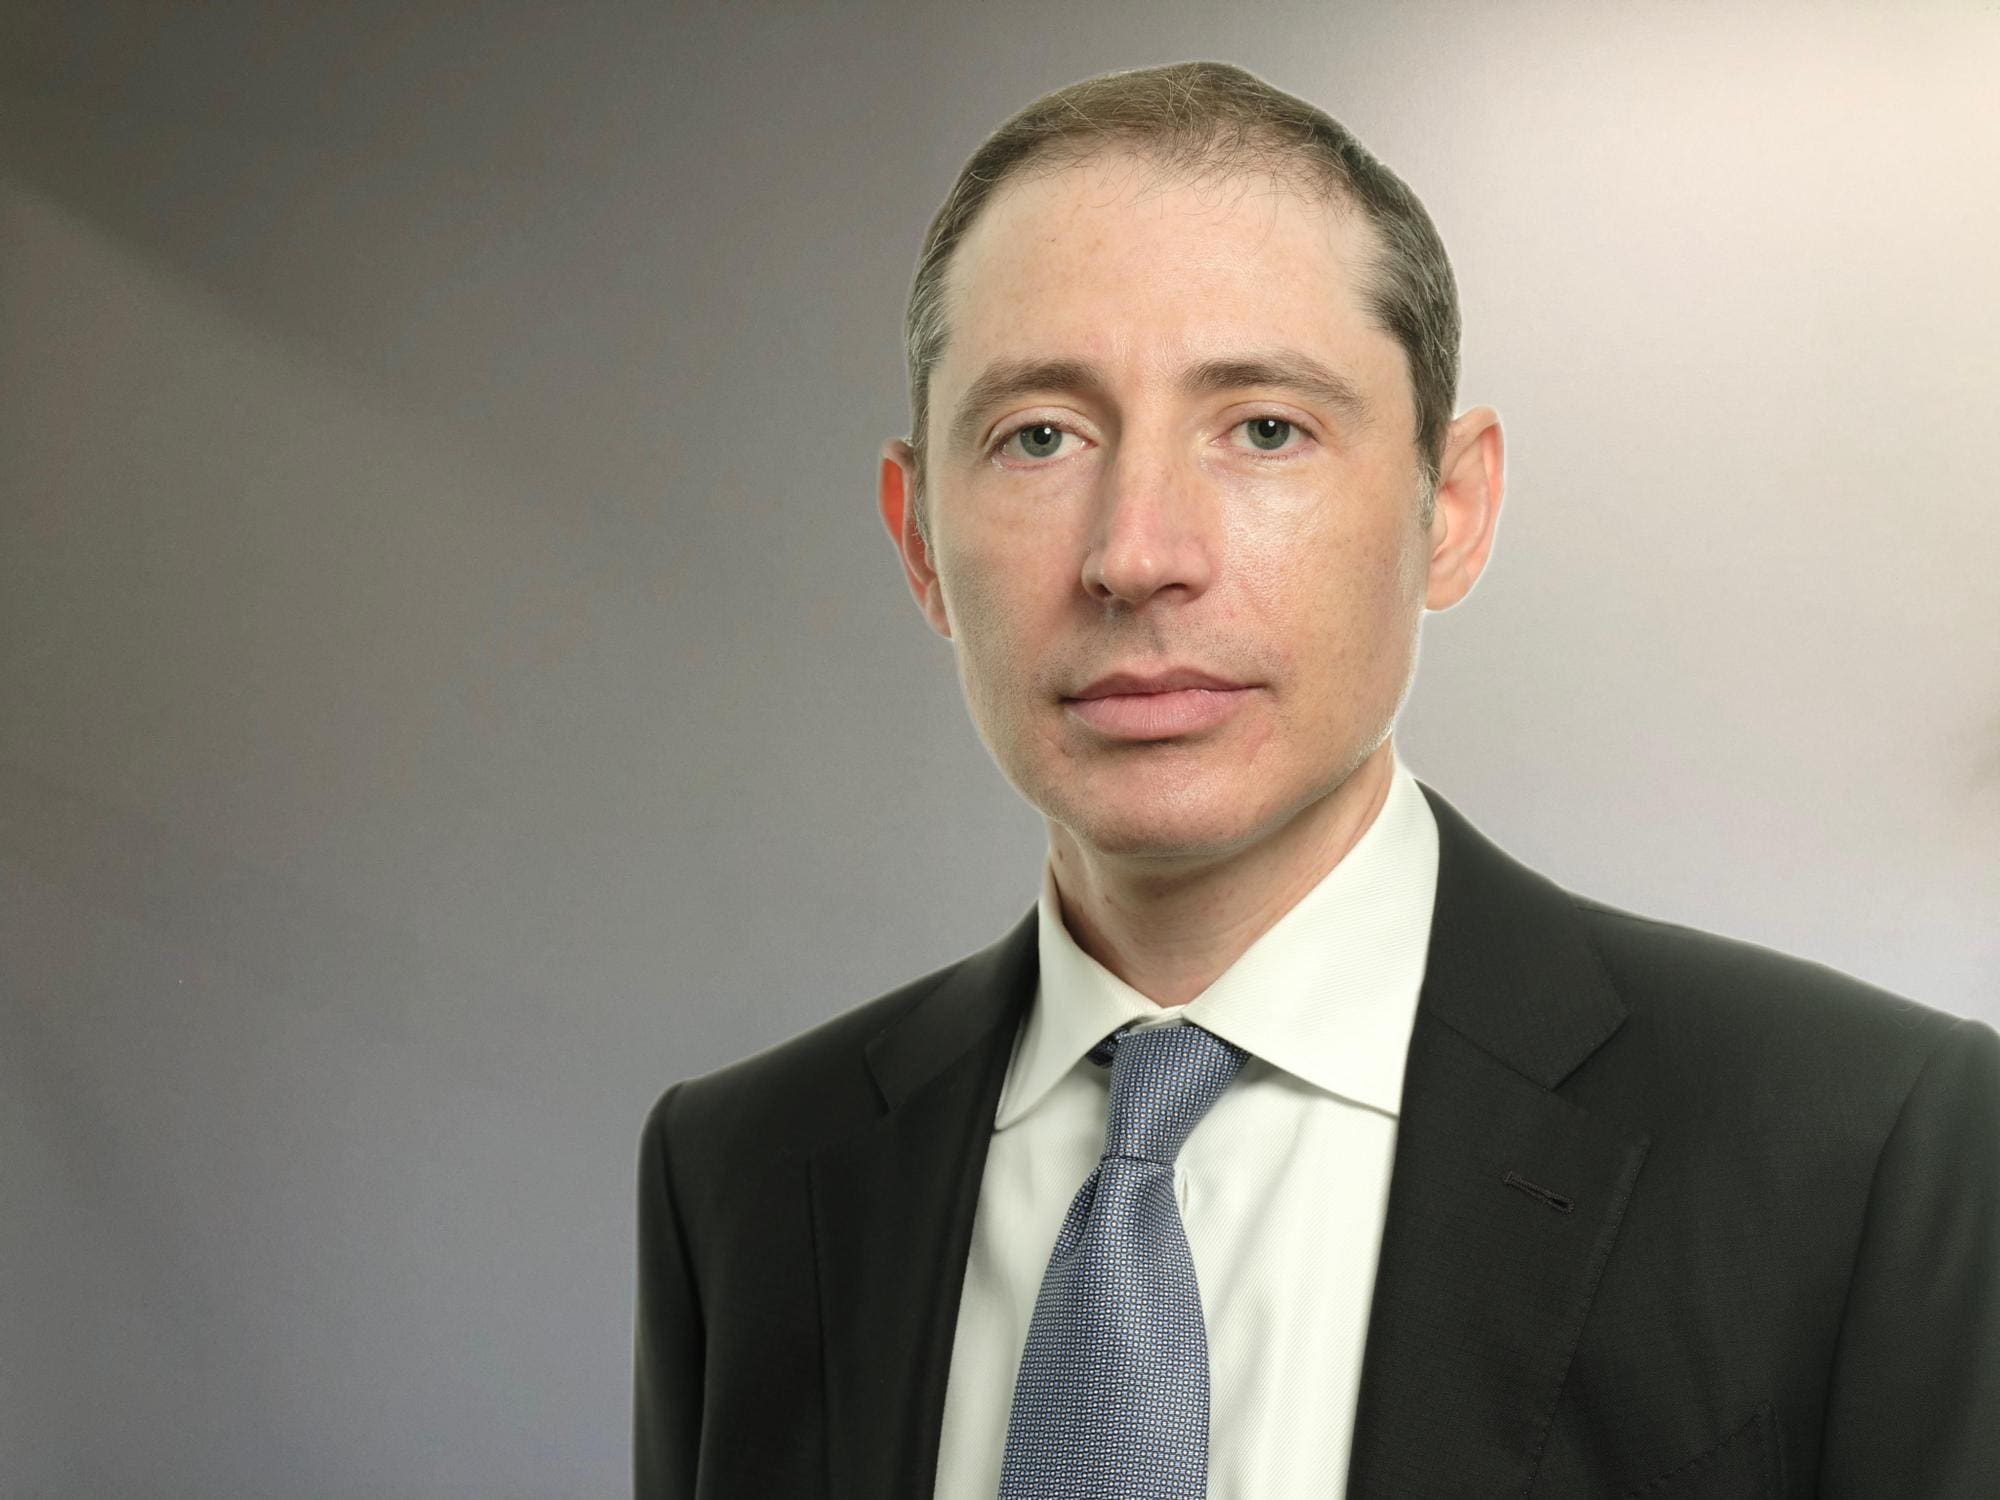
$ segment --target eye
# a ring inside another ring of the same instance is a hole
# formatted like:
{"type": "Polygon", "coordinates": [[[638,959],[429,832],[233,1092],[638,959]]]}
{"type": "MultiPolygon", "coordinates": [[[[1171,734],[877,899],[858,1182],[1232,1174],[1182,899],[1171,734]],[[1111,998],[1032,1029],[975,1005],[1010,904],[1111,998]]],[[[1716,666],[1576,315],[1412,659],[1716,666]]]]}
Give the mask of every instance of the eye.
{"type": "Polygon", "coordinates": [[[998,454],[1017,438],[1025,438],[1021,456],[1039,459],[1051,457],[1062,435],[1071,431],[1055,423],[1044,421],[1033,421],[1012,429],[996,443],[993,451],[998,454]],[[1051,451],[1035,451],[1045,449],[1051,451]]]}
{"type": "MultiPolygon", "coordinates": [[[[1047,421],[1031,421],[1008,430],[994,444],[988,456],[998,456],[1019,438],[1017,456],[1032,460],[1046,460],[1058,456],[1062,435],[1075,435],[1072,430],[1058,423],[1047,421]]],[[[1230,431],[1247,430],[1251,440],[1251,451],[1282,459],[1296,456],[1283,451],[1286,440],[1293,435],[1311,437],[1304,425],[1290,418],[1272,412],[1254,416],[1234,424],[1230,431]]]]}
{"type": "Polygon", "coordinates": [[[1295,433],[1303,437],[1308,435],[1301,424],[1281,415],[1267,413],[1249,418],[1237,424],[1235,430],[1244,430],[1249,435],[1253,451],[1276,455],[1283,449],[1286,439],[1295,433]]]}

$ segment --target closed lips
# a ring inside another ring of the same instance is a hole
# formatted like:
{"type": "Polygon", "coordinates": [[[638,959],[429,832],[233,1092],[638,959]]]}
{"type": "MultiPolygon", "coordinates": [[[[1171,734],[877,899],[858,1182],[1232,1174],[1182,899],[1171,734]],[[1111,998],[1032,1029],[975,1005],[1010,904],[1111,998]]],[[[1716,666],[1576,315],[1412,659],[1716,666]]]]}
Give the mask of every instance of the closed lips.
{"type": "Polygon", "coordinates": [[[1245,685],[1193,668],[1179,668],[1152,675],[1115,673],[1099,679],[1075,695],[1073,699],[1091,699],[1109,696],[1161,693],[1191,688],[1218,690],[1236,690],[1245,685]]]}

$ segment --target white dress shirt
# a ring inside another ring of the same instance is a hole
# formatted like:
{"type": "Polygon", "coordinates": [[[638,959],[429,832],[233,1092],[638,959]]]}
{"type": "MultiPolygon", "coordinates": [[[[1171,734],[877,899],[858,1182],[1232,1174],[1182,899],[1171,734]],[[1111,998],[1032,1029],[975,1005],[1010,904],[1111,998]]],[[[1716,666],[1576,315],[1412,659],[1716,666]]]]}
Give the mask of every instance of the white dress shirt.
{"type": "Polygon", "coordinates": [[[1124,983],[1078,947],[1063,923],[1052,872],[1045,862],[1039,904],[1039,984],[1004,1080],[982,1180],[952,1353],[935,1487],[937,1500],[992,1500],[998,1488],[1014,1386],[1034,1306],[1062,1220],[1104,1150],[1111,1074],[1085,1056],[1111,1030],[1136,1019],[1158,1024],[1198,1023],[1251,1055],[1187,1140],[1174,1167],[1175,1189],[1201,1294],[1210,1352],[1209,1500],[1336,1500],[1344,1493],[1358,1383],[1393,1158],[1405,1060],[1424,972],[1436,889],[1437,825],[1420,788],[1398,759],[1384,807],[1339,863],[1194,1000],[1163,1008],[1124,983]]]}

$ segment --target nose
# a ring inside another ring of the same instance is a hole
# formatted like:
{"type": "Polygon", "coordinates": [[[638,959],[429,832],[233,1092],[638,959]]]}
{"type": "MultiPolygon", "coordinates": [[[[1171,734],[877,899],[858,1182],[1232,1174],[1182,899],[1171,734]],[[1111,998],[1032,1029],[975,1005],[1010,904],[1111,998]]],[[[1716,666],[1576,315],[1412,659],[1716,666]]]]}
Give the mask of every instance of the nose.
{"type": "Polygon", "coordinates": [[[1113,461],[1104,465],[1095,523],[1082,567],[1082,586],[1100,605],[1137,607],[1164,590],[1178,588],[1193,598],[1207,589],[1215,571],[1219,515],[1215,497],[1192,456],[1176,457],[1164,442],[1147,446],[1129,441],[1120,445],[1113,461]]]}

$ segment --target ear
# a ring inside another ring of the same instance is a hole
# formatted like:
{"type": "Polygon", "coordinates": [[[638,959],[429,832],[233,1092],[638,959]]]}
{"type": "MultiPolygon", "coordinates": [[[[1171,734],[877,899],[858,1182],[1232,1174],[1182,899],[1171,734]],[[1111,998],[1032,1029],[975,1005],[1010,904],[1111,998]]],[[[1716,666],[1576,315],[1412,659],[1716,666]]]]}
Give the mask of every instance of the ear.
{"type": "Polygon", "coordinates": [[[1432,526],[1427,608],[1436,612],[1452,607],[1469,594],[1485,566],[1497,535],[1497,522],[1505,488],[1503,432],[1497,412],[1484,406],[1469,410],[1452,421],[1441,458],[1437,503],[1432,526]]]}
{"type": "Polygon", "coordinates": [[[930,552],[916,526],[913,498],[915,493],[915,454],[904,439],[889,439],[881,449],[879,509],[885,526],[898,549],[911,590],[927,620],[938,634],[949,638],[952,632],[940,582],[930,552]]]}

